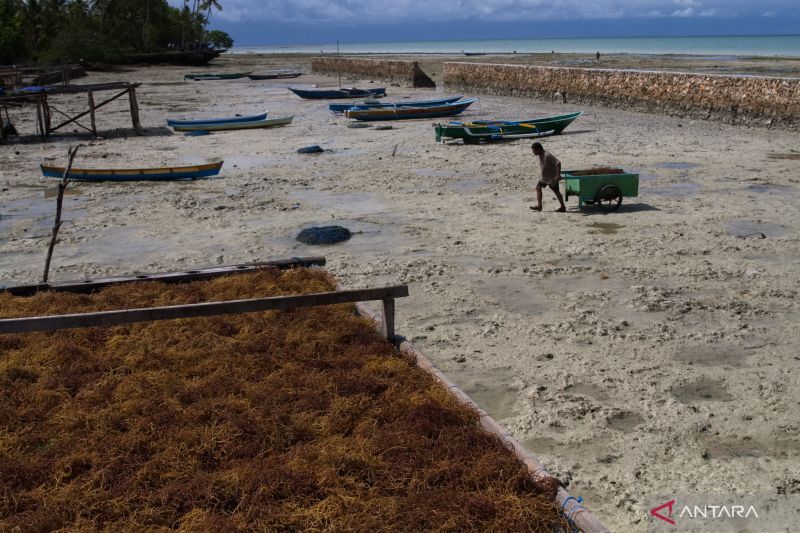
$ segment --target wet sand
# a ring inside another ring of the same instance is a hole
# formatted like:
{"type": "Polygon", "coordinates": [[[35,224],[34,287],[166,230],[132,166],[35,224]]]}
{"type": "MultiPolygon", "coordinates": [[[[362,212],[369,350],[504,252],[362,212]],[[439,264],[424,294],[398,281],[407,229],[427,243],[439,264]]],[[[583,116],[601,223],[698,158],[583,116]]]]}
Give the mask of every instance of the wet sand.
{"type": "MultiPolygon", "coordinates": [[[[56,201],[47,195],[57,181],[42,178],[37,166],[43,162],[63,164],[68,146],[81,141],[76,167],[155,166],[225,159],[221,178],[173,183],[72,184],[51,272],[51,280],[190,268],[313,254],[326,255],[329,267],[349,287],[408,282],[412,296],[398,302],[398,328],[543,461],[615,531],[646,531],[648,497],[654,494],[700,492],[773,495],[800,487],[800,384],[797,379],[800,260],[796,206],[800,198],[800,147],[796,134],[522,98],[482,96],[463,118],[541,116],[581,110],[586,113],[560,136],[541,141],[570,169],[612,164],[641,174],[639,198],[625,200],[620,211],[605,215],[570,200],[567,214],[557,214],[555,197],[545,191],[544,213],[531,212],[535,167],[528,141],[476,146],[435,144],[432,120],[393,122],[391,130],[346,127],[347,119],[328,114],[325,101],[303,101],[286,91],[287,85],[336,85],[336,78],[307,75],[295,80],[183,82],[184,67],[158,67],[92,75],[82,82],[142,80],[138,94],[145,137],[120,129],[98,140],[72,138],[0,147],[0,284],[35,282],[40,277],[56,201]],[[163,127],[165,116],[251,113],[267,108],[271,116],[296,115],[289,127],[186,137],[163,127]],[[349,242],[327,247],[302,245],[293,239],[303,227],[340,224],[356,233],[349,242]],[[301,156],[296,148],[319,143],[326,153],[301,156]]],[[[226,57],[215,70],[241,70],[287,63],[286,57],[226,57]]],[[[98,115],[99,129],[131,127],[126,105],[119,102],[98,115]]],[[[439,96],[446,92],[389,87],[392,98],[439,96]]],[[[11,112],[19,131],[33,132],[32,113],[11,112]]],[[[60,108],[77,109],[83,100],[62,98],[60,108]]],[[[379,86],[369,80],[343,80],[350,85],[379,86]]]]}

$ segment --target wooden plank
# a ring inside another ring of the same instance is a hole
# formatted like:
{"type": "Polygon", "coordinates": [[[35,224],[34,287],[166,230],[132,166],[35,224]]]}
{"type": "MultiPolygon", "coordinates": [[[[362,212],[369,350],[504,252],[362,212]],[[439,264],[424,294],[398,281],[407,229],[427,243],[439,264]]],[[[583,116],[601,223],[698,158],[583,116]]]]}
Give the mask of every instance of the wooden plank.
{"type": "Polygon", "coordinates": [[[72,84],[68,86],[51,87],[49,91],[52,94],[71,94],[92,91],[120,90],[124,89],[126,90],[131,87],[138,87],[140,83],[120,82],[107,82],[109,83],[87,84],[72,84]]]}
{"type": "Polygon", "coordinates": [[[168,320],[265,311],[270,310],[287,310],[313,306],[330,305],[375,300],[383,300],[408,296],[408,286],[396,286],[287,296],[181,305],[49,316],[8,319],[0,320],[0,334],[58,330],[89,327],[105,327],[147,321],[168,320]]]}
{"type": "Polygon", "coordinates": [[[0,292],[6,292],[16,296],[29,296],[41,291],[50,291],[84,293],[91,293],[107,286],[122,283],[157,281],[165,283],[181,283],[211,279],[218,277],[235,273],[249,272],[263,268],[277,268],[281,269],[312,266],[323,266],[327,263],[323,256],[311,256],[252,263],[182,271],[132,275],[116,276],[104,278],[68,281],[57,283],[24,285],[2,288],[0,292]]]}

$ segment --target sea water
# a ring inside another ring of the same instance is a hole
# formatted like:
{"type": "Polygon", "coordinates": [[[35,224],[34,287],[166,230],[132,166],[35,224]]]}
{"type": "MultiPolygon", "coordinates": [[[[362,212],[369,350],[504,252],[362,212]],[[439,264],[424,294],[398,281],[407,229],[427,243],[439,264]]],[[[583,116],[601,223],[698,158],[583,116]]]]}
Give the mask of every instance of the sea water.
{"type": "MultiPolygon", "coordinates": [[[[608,38],[561,38],[539,39],[424,41],[365,43],[339,43],[338,48],[341,53],[451,54],[470,53],[587,53],[616,54],[620,53],[635,54],[665,54],[719,56],[767,56],[800,57],[800,35],[772,35],[768,36],[628,37],[608,38]]],[[[337,43],[323,44],[258,46],[254,47],[238,47],[231,49],[231,53],[337,53],[337,43]]]]}

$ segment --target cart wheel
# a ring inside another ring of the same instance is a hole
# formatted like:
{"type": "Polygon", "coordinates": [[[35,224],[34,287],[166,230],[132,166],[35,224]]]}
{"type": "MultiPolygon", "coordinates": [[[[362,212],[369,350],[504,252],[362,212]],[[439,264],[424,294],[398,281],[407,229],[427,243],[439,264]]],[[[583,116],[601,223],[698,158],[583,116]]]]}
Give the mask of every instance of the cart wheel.
{"type": "Polygon", "coordinates": [[[596,198],[597,205],[604,211],[613,211],[619,208],[622,202],[622,194],[620,189],[615,185],[609,184],[603,186],[598,192],[596,198]]]}

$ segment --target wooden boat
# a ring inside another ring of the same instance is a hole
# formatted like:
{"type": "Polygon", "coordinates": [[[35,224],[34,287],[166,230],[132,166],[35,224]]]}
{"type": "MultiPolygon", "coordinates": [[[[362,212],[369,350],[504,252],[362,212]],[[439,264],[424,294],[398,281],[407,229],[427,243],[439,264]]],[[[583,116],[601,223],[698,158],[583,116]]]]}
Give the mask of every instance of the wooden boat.
{"type": "Polygon", "coordinates": [[[140,63],[151,64],[166,63],[176,65],[201,66],[206,64],[211,60],[217,57],[227,49],[218,49],[204,48],[206,49],[179,51],[171,51],[151,53],[146,53],[128,54],[123,57],[123,61],[127,63],[140,63]]]}
{"type": "Polygon", "coordinates": [[[202,73],[188,74],[184,76],[184,80],[206,81],[211,80],[230,80],[243,78],[249,75],[251,72],[241,72],[239,73],[202,73]]]}
{"type": "Polygon", "coordinates": [[[363,121],[389,120],[429,118],[444,116],[458,115],[478,99],[470,98],[447,104],[428,106],[406,107],[400,107],[369,109],[353,109],[345,112],[347,117],[363,121]]]}
{"type": "Polygon", "coordinates": [[[294,116],[243,122],[200,123],[196,124],[172,126],[175,131],[223,131],[267,128],[287,125],[292,122],[294,116]]]}
{"type": "Polygon", "coordinates": [[[437,105],[452,103],[462,99],[463,95],[449,97],[429,100],[386,103],[375,101],[367,101],[351,103],[333,103],[329,104],[329,110],[336,113],[342,113],[352,108],[363,109],[385,108],[400,107],[427,107],[437,105]]]}
{"type": "Polygon", "coordinates": [[[272,72],[267,72],[260,74],[252,74],[248,75],[248,78],[255,81],[259,80],[278,79],[295,78],[300,76],[304,73],[301,72],[283,71],[276,71],[272,72]]]}
{"type": "Polygon", "coordinates": [[[167,119],[166,123],[170,126],[178,126],[202,124],[232,123],[241,122],[246,122],[264,120],[267,116],[267,111],[259,114],[220,118],[196,119],[187,120],[181,119],[167,119]]]}
{"type": "MultiPolygon", "coordinates": [[[[77,181],[159,181],[193,179],[214,176],[218,174],[224,162],[220,161],[215,163],[178,167],[170,167],[135,169],[83,169],[71,168],[68,178],[77,181]]],[[[62,179],[65,170],[64,167],[41,165],[42,174],[46,177],[62,179]]]]}
{"type": "Polygon", "coordinates": [[[453,122],[442,124],[435,124],[436,142],[457,139],[463,139],[465,143],[477,143],[483,141],[508,140],[512,139],[540,137],[559,134],[577,118],[582,115],[582,111],[558,116],[516,121],[477,120],[471,123],[453,122]]]}
{"type": "Polygon", "coordinates": [[[385,96],[385,88],[360,89],[356,88],[328,89],[320,89],[306,90],[289,87],[289,90],[298,96],[305,99],[331,99],[354,98],[372,98],[385,96]]]}

